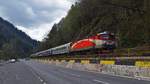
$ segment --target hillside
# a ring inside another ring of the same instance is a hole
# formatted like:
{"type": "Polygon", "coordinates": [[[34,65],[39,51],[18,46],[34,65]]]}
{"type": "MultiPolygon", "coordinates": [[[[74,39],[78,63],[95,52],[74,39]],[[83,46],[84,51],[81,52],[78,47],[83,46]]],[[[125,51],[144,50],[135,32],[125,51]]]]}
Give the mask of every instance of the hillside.
{"type": "Polygon", "coordinates": [[[33,40],[23,32],[17,29],[17,27],[16,29],[14,25],[5,20],[1,18],[0,19],[0,58],[6,59],[20,57],[24,57],[28,56],[28,55],[37,44],[37,41],[33,40]]]}
{"type": "Polygon", "coordinates": [[[117,38],[118,44],[118,48],[134,47],[139,46],[146,45],[150,45],[150,18],[150,1],[148,0],[78,0],[78,2],[72,6],[66,17],[62,19],[59,23],[54,25],[52,29],[48,35],[48,38],[45,38],[45,39],[41,44],[40,50],[46,49],[62,44],[84,38],[88,36],[94,35],[100,32],[106,31],[110,31],[115,33],[117,38]]]}

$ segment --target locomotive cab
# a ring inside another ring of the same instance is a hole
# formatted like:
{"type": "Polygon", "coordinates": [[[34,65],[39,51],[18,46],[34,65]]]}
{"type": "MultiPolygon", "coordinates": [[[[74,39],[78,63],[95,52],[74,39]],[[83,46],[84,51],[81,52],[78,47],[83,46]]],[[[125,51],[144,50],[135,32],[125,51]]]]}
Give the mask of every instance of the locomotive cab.
{"type": "Polygon", "coordinates": [[[112,33],[108,32],[104,32],[99,34],[98,35],[99,40],[100,38],[101,44],[97,44],[97,45],[101,45],[101,48],[107,49],[111,50],[109,49],[113,49],[116,48],[115,35],[112,33]]]}

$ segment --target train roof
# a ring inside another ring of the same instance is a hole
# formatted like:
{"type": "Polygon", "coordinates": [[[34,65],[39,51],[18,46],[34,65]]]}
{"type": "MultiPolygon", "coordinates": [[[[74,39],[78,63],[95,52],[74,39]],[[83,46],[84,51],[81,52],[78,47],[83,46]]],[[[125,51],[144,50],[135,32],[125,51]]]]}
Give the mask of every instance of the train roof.
{"type": "Polygon", "coordinates": [[[66,47],[70,46],[71,42],[69,43],[67,43],[53,48],[50,48],[53,50],[64,47],[66,47]]]}
{"type": "Polygon", "coordinates": [[[105,32],[98,33],[98,35],[107,34],[115,35],[114,34],[114,33],[107,31],[103,31],[105,32]]]}

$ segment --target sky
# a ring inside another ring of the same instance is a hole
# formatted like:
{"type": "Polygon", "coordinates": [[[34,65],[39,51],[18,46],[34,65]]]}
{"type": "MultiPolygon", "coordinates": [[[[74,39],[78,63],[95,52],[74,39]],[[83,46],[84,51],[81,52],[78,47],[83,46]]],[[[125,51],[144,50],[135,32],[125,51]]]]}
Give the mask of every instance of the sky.
{"type": "Polygon", "coordinates": [[[4,19],[9,21],[15,25],[18,29],[23,31],[33,39],[40,41],[42,41],[43,38],[45,38],[51,29],[54,23],[58,23],[61,19],[62,18],[66,16],[71,6],[74,2],[74,0],[0,0],[0,17],[4,18],[4,19]]]}

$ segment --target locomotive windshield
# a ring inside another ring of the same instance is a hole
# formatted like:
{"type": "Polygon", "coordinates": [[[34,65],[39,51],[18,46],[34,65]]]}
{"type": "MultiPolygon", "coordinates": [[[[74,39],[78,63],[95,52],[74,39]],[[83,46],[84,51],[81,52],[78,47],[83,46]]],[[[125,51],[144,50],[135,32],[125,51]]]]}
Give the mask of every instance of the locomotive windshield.
{"type": "Polygon", "coordinates": [[[101,38],[105,39],[109,39],[109,35],[107,34],[105,34],[101,36],[103,37],[101,38]]]}
{"type": "Polygon", "coordinates": [[[114,35],[108,34],[102,34],[101,37],[102,39],[109,40],[115,40],[115,39],[114,35]]]}

